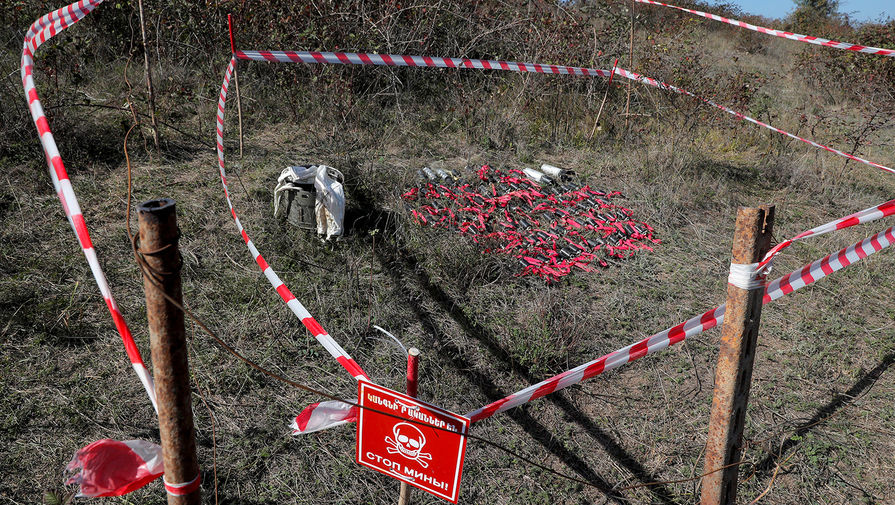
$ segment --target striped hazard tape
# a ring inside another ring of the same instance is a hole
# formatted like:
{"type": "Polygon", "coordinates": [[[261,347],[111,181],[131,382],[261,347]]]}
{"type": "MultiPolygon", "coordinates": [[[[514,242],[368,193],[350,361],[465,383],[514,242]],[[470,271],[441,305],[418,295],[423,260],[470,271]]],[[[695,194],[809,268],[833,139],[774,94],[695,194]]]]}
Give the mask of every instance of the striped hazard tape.
{"type": "Polygon", "coordinates": [[[645,77],[635,72],[619,68],[614,71],[630,79],[662,89],[689,96],[723,111],[735,117],[778,133],[782,135],[843,157],[894,174],[895,170],[886,166],[839,150],[793,134],[741,113],[681,88],[654,79],[650,77],[645,77]]]}
{"type": "Polygon", "coordinates": [[[608,77],[614,74],[661,89],[692,97],[741,119],[783,135],[829,152],[894,174],[894,169],[792,134],[678,87],[617,67],[611,71],[591,68],[533,63],[526,63],[498,60],[486,60],[463,58],[453,58],[365,53],[296,51],[278,51],[236,50],[234,54],[236,58],[245,60],[275,62],[365,65],[496,70],[590,77],[608,77]]]}
{"type": "Polygon", "coordinates": [[[454,58],[366,53],[290,51],[280,51],[236,50],[235,55],[238,59],[260,61],[294,63],[347,64],[360,65],[395,66],[492,70],[580,76],[592,76],[609,77],[612,73],[607,70],[559,65],[517,62],[498,60],[486,60],[463,58],[454,58]]]}
{"type": "Polygon", "coordinates": [[[808,238],[824,234],[832,231],[844,229],[853,226],[870,222],[895,214],[895,200],[891,200],[824,224],[803,232],[774,246],[765,256],[757,266],[759,270],[765,269],[765,267],[771,263],[775,256],[795,242],[808,238]]]}
{"type": "Polygon", "coordinates": [[[661,6],[686,12],[698,16],[758,32],[791,40],[844,50],[891,57],[895,56],[895,49],[888,49],[836,41],[822,38],[767,28],[709,13],[677,6],[652,0],[633,0],[638,3],[661,6]]]}
{"type": "Polygon", "coordinates": [[[624,69],[616,69],[616,72],[630,79],[640,82],[662,89],[689,96],[730,114],[738,119],[747,121],[785,136],[808,144],[814,147],[822,149],[829,152],[891,173],[895,173],[895,169],[856,156],[796,135],[770,125],[761,121],[745,115],[732,109],[678,87],[661,82],[624,69]]]}
{"type": "MultiPolygon", "coordinates": [[[[652,86],[692,97],[744,120],[835,154],[893,173],[895,169],[870,161],[792,134],[682,89],[624,69],[616,68],[611,71],[581,67],[507,61],[366,53],[290,51],[235,50],[226,73],[218,112],[217,137],[219,160],[223,176],[223,115],[227,84],[237,59],[283,63],[332,64],[497,70],[561,75],[610,77],[613,73],[652,86]]],[[[722,320],[723,306],[654,336],[525,389],[504,399],[472,412],[467,416],[475,421],[489,417],[493,414],[535,399],[609,370],[713,327],[722,320]]],[[[890,201],[804,232],[780,244],[769,252],[761,267],[766,267],[777,254],[795,241],[882,218],[895,212],[895,203],[890,201]]],[[[791,286],[787,284],[776,288],[783,292],[791,286]]],[[[846,265],[842,263],[834,271],[846,265]]]]}
{"type": "Polygon", "coordinates": [[[125,348],[126,353],[156,411],[157,407],[153,382],[130,331],[112,294],[96,253],[85,220],[38,95],[33,78],[33,58],[36,51],[43,43],[77,22],[99,5],[104,0],[81,0],[49,13],[35,21],[25,35],[21,63],[22,83],[32,117],[38,132],[53,184],[66,216],[77,238],[125,348]]]}
{"type": "MultiPolygon", "coordinates": [[[[570,386],[580,383],[678,343],[722,324],[727,304],[717,307],[637,342],[566,371],[465,414],[474,423],[510,409],[533,401],[570,386]]],[[[888,247],[895,244],[895,226],[806,265],[766,285],[762,304],[770,303],[888,247]]],[[[304,434],[356,421],[357,408],[346,402],[322,402],[310,405],[293,423],[293,434],[304,434]]]]}
{"type": "MultiPolygon", "coordinates": [[[[630,345],[535,384],[466,414],[474,423],[509,409],[532,401],[575,384],[579,383],[663,349],[715,327],[723,322],[725,305],[721,305],[698,316],[630,345]]],[[[766,286],[763,304],[769,303],[819,280],[839,270],[857,262],[895,243],[895,226],[805,266],[771,282],[766,286]]]]}
{"type": "Polygon", "coordinates": [[[229,84],[237,60],[233,56],[227,68],[219,97],[215,128],[216,132],[216,144],[219,172],[224,191],[224,195],[237,228],[253,258],[267,279],[281,298],[300,321],[337,361],[357,380],[369,380],[368,376],[356,362],[323,328],[311,315],[308,311],[283,282],[265,260],[247,234],[236,213],[228,189],[225,167],[223,138],[225,111],[225,107],[229,84]]]}
{"type": "MultiPolygon", "coordinates": [[[[36,125],[52,181],[67,218],[77,238],[124,345],[126,353],[156,411],[158,410],[153,381],[130,331],[112,294],[96,254],[85,220],[38,95],[33,78],[34,54],[41,45],[80,20],[100,4],[104,0],[82,0],[56,10],[40,18],[31,25],[25,36],[21,64],[22,83],[32,117],[36,125]]],[[[93,443],[78,451],[67,469],[76,473],[67,483],[79,485],[81,496],[115,496],[125,494],[142,487],[162,475],[161,447],[150,442],[138,441],[118,442],[106,439],[93,443]],[[142,457],[151,452],[159,457],[142,457]]],[[[186,485],[165,483],[169,493],[193,490],[200,484],[198,478],[186,485]]]]}
{"type": "MultiPolygon", "coordinates": [[[[314,336],[349,373],[358,380],[369,380],[363,370],[315,320],[266,262],[248,236],[237,216],[228,192],[223,151],[223,126],[227,90],[237,59],[291,62],[480,69],[565,75],[610,77],[612,71],[580,67],[503,61],[362,53],[338,53],[282,51],[236,51],[227,68],[219,99],[216,128],[219,171],[230,211],[248,249],[268,280],[286,304],[314,336]]],[[[23,86],[32,116],[38,131],[53,184],[124,344],[127,355],[154,405],[155,401],[152,380],[126,323],[112,295],[97,257],[87,226],[39,99],[33,79],[33,56],[40,45],[86,16],[104,0],[81,0],[43,16],[30,26],[24,41],[21,68],[23,86]]],[[[627,359],[620,361],[623,349],[531,387],[475,412],[475,418],[480,419],[574,383],[585,379],[681,340],[717,324],[724,312],[721,307],[664,332],[667,342],[663,344],[652,337],[627,348],[627,359]],[[527,395],[527,400],[517,400],[527,395]]],[[[829,257],[781,279],[769,285],[766,302],[808,284],[865,256],[888,246],[892,239],[890,230],[842,252],[834,258],[829,257]]],[[[844,157],[891,172],[895,170],[793,135],[681,89],[623,69],[615,69],[615,73],[627,78],[696,98],[745,120],[844,157]]],[[[807,231],[780,244],[772,250],[765,262],[797,240],[892,215],[895,204],[888,202],[807,231]]]]}

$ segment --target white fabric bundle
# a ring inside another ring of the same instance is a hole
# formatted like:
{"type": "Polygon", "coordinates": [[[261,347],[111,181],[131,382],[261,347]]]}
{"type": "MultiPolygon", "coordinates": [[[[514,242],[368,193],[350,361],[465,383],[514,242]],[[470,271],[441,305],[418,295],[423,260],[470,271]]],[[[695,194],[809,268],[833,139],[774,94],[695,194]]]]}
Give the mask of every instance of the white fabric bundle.
{"type": "Polygon", "coordinates": [[[334,168],[323,165],[312,165],[308,166],[291,166],[284,169],[279,176],[277,185],[274,192],[274,215],[278,215],[280,192],[294,190],[296,184],[313,184],[316,191],[316,198],[315,211],[317,226],[317,232],[329,239],[333,237],[342,235],[345,206],[345,200],[344,187],[340,181],[344,179],[342,174],[334,168]]]}

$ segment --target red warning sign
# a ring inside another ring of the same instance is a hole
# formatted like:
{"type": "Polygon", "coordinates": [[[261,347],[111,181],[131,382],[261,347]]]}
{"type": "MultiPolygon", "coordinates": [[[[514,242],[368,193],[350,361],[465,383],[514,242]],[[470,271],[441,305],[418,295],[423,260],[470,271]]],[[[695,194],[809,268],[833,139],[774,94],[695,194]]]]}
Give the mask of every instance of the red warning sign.
{"type": "Polygon", "coordinates": [[[457,502],[468,431],[470,423],[469,419],[411,397],[365,381],[359,381],[359,403],[361,407],[358,417],[357,430],[357,462],[452,502],[457,502]]]}

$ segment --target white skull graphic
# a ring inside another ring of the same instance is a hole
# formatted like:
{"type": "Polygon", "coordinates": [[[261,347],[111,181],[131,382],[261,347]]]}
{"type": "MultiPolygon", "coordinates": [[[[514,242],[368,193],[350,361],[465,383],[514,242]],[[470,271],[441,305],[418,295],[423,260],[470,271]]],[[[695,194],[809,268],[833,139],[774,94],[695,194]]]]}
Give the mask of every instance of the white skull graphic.
{"type": "Polygon", "coordinates": [[[392,430],[395,439],[387,436],[385,441],[392,445],[386,449],[389,454],[399,454],[409,459],[417,461],[423,468],[427,468],[428,464],[425,460],[431,460],[431,454],[421,452],[427,441],[423,433],[415,426],[409,423],[403,422],[394,425],[392,430]]]}

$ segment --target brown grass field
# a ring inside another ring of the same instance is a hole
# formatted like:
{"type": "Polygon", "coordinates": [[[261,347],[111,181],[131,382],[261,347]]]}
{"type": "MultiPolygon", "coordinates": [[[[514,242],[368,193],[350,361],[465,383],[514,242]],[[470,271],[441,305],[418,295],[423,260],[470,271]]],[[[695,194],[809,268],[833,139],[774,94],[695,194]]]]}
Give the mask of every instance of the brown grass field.
{"type": "MultiPolygon", "coordinates": [[[[230,189],[241,220],[268,262],[329,333],[383,386],[402,390],[406,359],[370,325],[380,325],[422,351],[420,398],[461,414],[723,304],[736,207],[776,204],[775,238],[781,241],[806,229],[893,198],[895,177],[776,135],[685,98],[633,84],[629,125],[625,118],[626,84],[613,81],[598,134],[588,139],[606,86],[604,81],[491,72],[279,65],[242,62],[239,67],[245,130],[245,155],[238,157],[234,99],[228,101],[226,142],[230,189]],[[424,165],[457,170],[478,164],[515,168],[545,163],[574,169],[584,183],[624,193],[622,203],[655,228],[661,246],[592,273],[577,272],[554,284],[518,275],[513,260],[485,254],[457,234],[416,225],[400,197],[424,165]],[[273,219],[271,194],[281,168],[300,162],[326,163],[345,172],[348,197],[347,237],[331,244],[273,219]]],[[[231,9],[244,19],[243,48],[340,49],[538,61],[610,67],[615,56],[626,66],[629,15],[624,2],[496,2],[371,7],[361,2],[311,2],[313,9],[260,1],[252,13],[235,2],[147,2],[162,144],[157,150],[145,122],[130,135],[134,202],[169,196],[178,202],[185,304],[223,338],[251,359],[287,378],[348,398],[357,386],[286,308],[251,259],[227,209],[215,164],[213,118],[228,49],[222,15],[231,9]]],[[[17,75],[23,34],[31,20],[62,3],[25,1],[0,7],[0,339],[0,504],[67,503],[76,489],[63,483],[62,471],[76,450],[99,438],[159,440],[157,423],[52,188],[17,75]]],[[[739,503],[773,504],[895,504],[895,323],[893,251],[886,250],[764,308],[740,469],[739,503]]],[[[459,503],[695,503],[698,498],[720,330],[714,329],[667,350],[474,425],[472,432],[512,451],[469,441],[459,503]],[[518,454],[591,484],[576,483],[524,464],[518,454]]],[[[831,56],[829,50],[753,34],[675,13],[637,6],[634,70],[696,92],[785,129],[890,166],[895,162],[895,71],[865,55],[831,56]]],[[[188,322],[194,408],[205,503],[213,503],[215,480],[220,504],[396,503],[398,482],[356,465],[353,424],[294,439],[287,424],[316,397],[276,382],[238,362],[188,322]],[[212,416],[218,457],[212,457],[212,416]]],[[[149,351],[142,283],[126,234],[127,170],[121,144],[133,121],[126,104],[148,115],[135,2],[109,2],[38,51],[36,81],[110,285],[147,361],[149,351]]],[[[884,229],[891,219],[800,242],[777,259],[772,279],[884,229]]],[[[157,482],[106,503],[160,503],[165,491],[157,482]]],[[[864,32],[842,20],[821,27],[848,41],[864,32]]],[[[442,501],[415,491],[414,504],[442,501]]]]}

